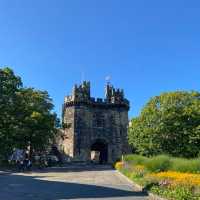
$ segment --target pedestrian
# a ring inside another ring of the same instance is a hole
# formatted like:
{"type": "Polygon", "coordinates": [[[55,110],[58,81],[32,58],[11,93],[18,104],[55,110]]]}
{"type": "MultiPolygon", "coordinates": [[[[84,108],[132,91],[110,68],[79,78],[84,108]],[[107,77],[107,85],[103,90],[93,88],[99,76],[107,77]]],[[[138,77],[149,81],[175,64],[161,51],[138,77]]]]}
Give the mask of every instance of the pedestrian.
{"type": "Polygon", "coordinates": [[[29,157],[28,153],[25,153],[24,166],[24,170],[30,170],[31,169],[31,165],[32,165],[30,160],[29,157]]]}

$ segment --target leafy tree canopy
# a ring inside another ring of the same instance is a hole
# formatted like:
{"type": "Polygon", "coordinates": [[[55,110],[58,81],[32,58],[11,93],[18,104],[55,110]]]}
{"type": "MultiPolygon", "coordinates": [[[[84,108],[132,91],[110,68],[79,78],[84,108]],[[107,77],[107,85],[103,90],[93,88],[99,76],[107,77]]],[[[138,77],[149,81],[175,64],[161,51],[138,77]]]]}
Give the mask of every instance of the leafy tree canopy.
{"type": "Polygon", "coordinates": [[[131,124],[128,135],[129,139],[129,143],[135,148],[137,152],[146,155],[154,155],[162,153],[170,154],[174,156],[191,157],[195,157],[199,155],[200,149],[200,93],[193,91],[189,92],[181,91],[174,92],[164,93],[151,99],[150,100],[143,109],[139,117],[132,119],[131,124]]]}
{"type": "Polygon", "coordinates": [[[13,138],[14,133],[16,129],[17,118],[15,117],[17,106],[16,108],[17,98],[17,94],[22,86],[22,83],[20,77],[16,76],[13,71],[9,68],[3,68],[5,69],[0,69],[0,144],[1,148],[0,149],[0,153],[6,155],[10,152],[12,148],[12,144],[14,143],[13,138]]]}
{"type": "Polygon", "coordinates": [[[14,147],[23,148],[31,147],[31,152],[35,150],[43,150],[47,147],[54,137],[56,132],[56,128],[59,123],[55,113],[52,112],[54,106],[51,99],[46,91],[42,91],[36,90],[32,88],[23,88],[21,79],[17,76],[14,73],[10,68],[0,69],[0,143],[1,147],[0,151],[0,155],[6,158],[10,153],[14,147]]]}

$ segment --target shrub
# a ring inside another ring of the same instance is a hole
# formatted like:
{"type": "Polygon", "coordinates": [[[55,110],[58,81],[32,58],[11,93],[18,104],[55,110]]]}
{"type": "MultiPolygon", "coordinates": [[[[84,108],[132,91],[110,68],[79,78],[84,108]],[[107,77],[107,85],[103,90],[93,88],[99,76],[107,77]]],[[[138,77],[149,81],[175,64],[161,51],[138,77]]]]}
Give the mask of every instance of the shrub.
{"type": "Polygon", "coordinates": [[[159,155],[161,156],[156,156],[149,159],[147,161],[145,164],[145,165],[148,171],[149,170],[151,172],[155,172],[166,171],[170,169],[171,163],[170,157],[166,155],[159,155]]]}

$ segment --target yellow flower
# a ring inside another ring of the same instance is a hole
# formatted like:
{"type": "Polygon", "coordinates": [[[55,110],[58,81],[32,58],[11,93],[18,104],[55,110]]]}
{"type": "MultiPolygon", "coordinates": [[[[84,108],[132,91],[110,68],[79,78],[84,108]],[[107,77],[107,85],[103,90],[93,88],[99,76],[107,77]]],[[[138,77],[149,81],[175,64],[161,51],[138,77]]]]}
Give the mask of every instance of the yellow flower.
{"type": "Polygon", "coordinates": [[[124,165],[123,162],[116,162],[115,167],[115,169],[119,170],[123,168],[124,165]]]}
{"type": "Polygon", "coordinates": [[[155,178],[159,180],[171,180],[171,185],[185,185],[196,186],[200,186],[200,174],[184,173],[172,171],[168,171],[166,172],[154,173],[150,175],[151,178],[155,178]]]}
{"type": "Polygon", "coordinates": [[[134,175],[138,177],[143,177],[145,173],[145,167],[142,165],[134,165],[136,166],[133,165],[131,169],[134,175]]]}
{"type": "Polygon", "coordinates": [[[144,171],[145,167],[142,165],[136,165],[135,167],[134,165],[134,170],[139,171],[144,171]]]}

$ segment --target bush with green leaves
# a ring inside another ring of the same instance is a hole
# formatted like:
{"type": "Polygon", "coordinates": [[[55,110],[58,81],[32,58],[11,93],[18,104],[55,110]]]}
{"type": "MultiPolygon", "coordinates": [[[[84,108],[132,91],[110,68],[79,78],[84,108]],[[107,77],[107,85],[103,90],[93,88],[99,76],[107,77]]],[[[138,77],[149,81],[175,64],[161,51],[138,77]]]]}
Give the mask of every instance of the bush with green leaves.
{"type": "Polygon", "coordinates": [[[193,158],[198,156],[200,152],[200,93],[193,91],[189,92],[185,91],[178,91],[174,92],[164,93],[151,99],[150,100],[143,109],[141,113],[138,117],[132,119],[128,134],[129,144],[135,149],[137,153],[148,156],[156,155],[161,154],[169,154],[173,156],[182,157],[193,158]]]}

